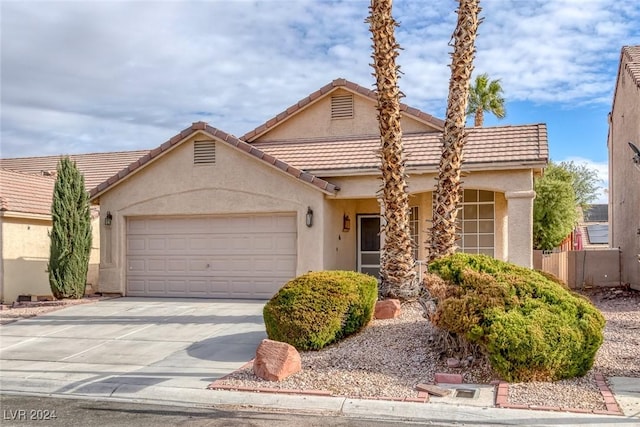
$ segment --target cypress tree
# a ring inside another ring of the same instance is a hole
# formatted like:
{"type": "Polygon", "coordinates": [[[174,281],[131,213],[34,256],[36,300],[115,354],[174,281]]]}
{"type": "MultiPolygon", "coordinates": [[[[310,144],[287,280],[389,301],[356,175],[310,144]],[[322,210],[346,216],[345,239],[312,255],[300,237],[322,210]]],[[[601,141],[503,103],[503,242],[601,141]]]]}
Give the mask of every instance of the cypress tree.
{"type": "Polygon", "coordinates": [[[85,189],[84,177],[73,162],[66,156],[59,161],[57,168],[57,176],[54,188],[52,207],[52,229],[50,233],[50,255],[48,268],[50,287],[55,298],[82,298],[84,295],[92,241],[91,219],[88,193],[85,189]]]}

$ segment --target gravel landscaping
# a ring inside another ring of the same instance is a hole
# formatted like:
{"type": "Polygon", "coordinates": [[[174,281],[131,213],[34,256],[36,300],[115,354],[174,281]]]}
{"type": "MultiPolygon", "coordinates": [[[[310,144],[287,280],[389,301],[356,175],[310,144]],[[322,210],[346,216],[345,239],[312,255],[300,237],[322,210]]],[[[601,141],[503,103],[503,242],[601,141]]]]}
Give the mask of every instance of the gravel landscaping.
{"type": "MultiPolygon", "coordinates": [[[[486,384],[498,378],[486,361],[476,360],[470,367],[450,368],[439,354],[431,349],[429,338],[431,326],[423,316],[421,307],[417,303],[404,305],[402,315],[396,319],[374,320],[360,333],[319,351],[301,352],[302,371],[280,382],[264,381],[254,375],[250,364],[219,382],[228,386],[262,388],[324,390],[340,396],[366,397],[407,398],[417,397],[416,383],[433,383],[435,372],[461,373],[466,383],[486,384]]],[[[607,321],[604,333],[604,342],[597,354],[593,369],[582,378],[552,382],[513,383],[509,385],[509,403],[530,405],[567,407],[603,411],[606,407],[594,379],[594,372],[602,373],[605,377],[622,376],[640,378],[640,292],[616,288],[583,291],[602,312],[607,321]]],[[[94,302],[99,298],[18,304],[14,307],[3,305],[0,310],[0,323],[6,323],[60,309],[67,305],[94,302]]]]}
{"type": "MultiPolygon", "coordinates": [[[[429,342],[430,324],[422,315],[422,311],[418,304],[406,304],[400,317],[389,320],[374,320],[360,333],[319,351],[301,352],[302,371],[280,382],[264,381],[254,375],[250,364],[216,384],[229,386],[260,388],[322,390],[329,391],[335,395],[358,397],[417,398],[415,387],[418,383],[433,383],[435,372],[461,373],[466,383],[487,383],[498,378],[486,361],[476,361],[470,366],[462,368],[450,368],[439,354],[431,350],[429,342]]],[[[604,401],[595,383],[594,372],[599,372],[606,376],[621,376],[640,377],[640,292],[616,289],[590,291],[585,293],[603,313],[607,321],[604,334],[604,342],[598,353],[593,368],[585,377],[555,382],[538,382],[509,384],[509,403],[545,406],[555,406],[593,410],[606,410],[604,401]]]]}

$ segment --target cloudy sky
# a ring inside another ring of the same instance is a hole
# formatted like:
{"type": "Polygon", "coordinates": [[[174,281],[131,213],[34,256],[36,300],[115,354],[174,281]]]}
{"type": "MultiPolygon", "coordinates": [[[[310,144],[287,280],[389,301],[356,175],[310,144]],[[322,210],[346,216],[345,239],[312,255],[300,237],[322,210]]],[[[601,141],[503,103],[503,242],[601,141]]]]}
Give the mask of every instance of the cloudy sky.
{"type": "MultiPolygon", "coordinates": [[[[0,0],[1,56],[1,157],[15,157],[142,149],[153,148],[199,119],[232,134],[242,135],[335,78],[342,77],[372,89],[369,33],[365,20],[370,2],[357,0],[220,1],[32,1],[0,0]]],[[[640,44],[640,2],[613,0],[484,0],[477,46],[476,71],[501,79],[507,101],[507,116],[502,122],[487,116],[486,126],[547,122],[552,160],[586,161],[606,178],[607,114],[610,110],[621,46],[640,44]]],[[[455,1],[408,0],[395,2],[394,15],[400,23],[396,36],[403,49],[398,61],[404,74],[400,83],[406,103],[443,119],[449,79],[449,41],[456,22],[455,1]]]]}

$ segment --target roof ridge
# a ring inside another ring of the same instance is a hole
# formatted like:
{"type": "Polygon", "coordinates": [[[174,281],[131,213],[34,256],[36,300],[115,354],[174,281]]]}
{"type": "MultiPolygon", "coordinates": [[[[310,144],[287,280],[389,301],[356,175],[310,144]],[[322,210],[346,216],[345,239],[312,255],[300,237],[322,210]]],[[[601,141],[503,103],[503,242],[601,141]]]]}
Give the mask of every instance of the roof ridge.
{"type": "Polygon", "coordinates": [[[90,190],[90,199],[94,198],[127,176],[180,143],[193,134],[199,131],[203,131],[218,139],[267,163],[287,173],[324,191],[334,193],[339,190],[339,187],[313,175],[292,166],[266,153],[229,133],[223,131],[211,126],[207,122],[199,121],[194,123],[146,154],[130,164],[117,173],[90,190]]]}
{"type": "MultiPolygon", "coordinates": [[[[327,94],[339,88],[345,88],[356,93],[360,94],[373,100],[377,101],[376,92],[343,78],[337,78],[308,95],[278,114],[257,127],[241,136],[241,140],[250,142],[254,139],[265,133],[301,110],[327,94]]],[[[411,107],[404,103],[400,103],[400,110],[429,123],[440,130],[444,129],[444,121],[435,117],[416,108],[411,107]]]]}
{"type": "Polygon", "coordinates": [[[24,171],[5,168],[0,168],[0,171],[10,173],[17,174],[15,175],[27,176],[37,178],[42,178],[42,179],[55,181],[55,177],[53,176],[44,175],[40,172],[41,173],[34,172],[36,173],[31,173],[24,171]]]}
{"type": "Polygon", "coordinates": [[[96,152],[88,153],[66,154],[60,154],[45,156],[36,156],[14,157],[4,157],[0,158],[0,159],[5,160],[15,160],[44,159],[57,158],[77,156],[84,156],[103,155],[126,154],[130,154],[138,152],[147,152],[151,149],[140,149],[138,150],[128,150],[116,151],[96,152]]]}

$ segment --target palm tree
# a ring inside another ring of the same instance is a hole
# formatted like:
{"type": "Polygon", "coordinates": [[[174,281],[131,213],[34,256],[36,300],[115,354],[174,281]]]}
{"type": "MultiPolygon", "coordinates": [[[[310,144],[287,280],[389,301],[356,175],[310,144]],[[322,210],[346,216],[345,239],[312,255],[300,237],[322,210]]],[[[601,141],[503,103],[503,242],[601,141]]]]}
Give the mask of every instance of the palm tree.
{"type": "Polygon", "coordinates": [[[416,279],[415,263],[408,219],[409,215],[409,206],[400,120],[400,91],[398,85],[398,67],[395,60],[398,55],[399,46],[395,39],[394,31],[397,24],[392,15],[392,0],[372,0],[368,19],[373,43],[373,66],[376,79],[378,120],[381,137],[381,147],[379,151],[381,163],[382,187],[380,191],[383,205],[383,226],[384,240],[381,256],[380,274],[381,278],[380,291],[381,296],[404,299],[411,299],[418,295],[419,285],[416,279]]]}
{"type": "Polygon", "coordinates": [[[463,149],[467,137],[465,128],[467,104],[469,93],[469,88],[475,53],[475,42],[477,31],[480,21],[478,16],[480,11],[479,0],[459,0],[457,25],[452,37],[454,49],[452,54],[451,73],[447,109],[442,140],[443,146],[438,172],[436,188],[434,194],[432,224],[427,248],[429,261],[455,252],[456,228],[456,219],[459,207],[461,188],[460,176],[463,157],[463,149]]]}
{"type": "Polygon", "coordinates": [[[476,77],[475,84],[472,84],[470,89],[467,114],[475,114],[474,127],[482,127],[484,118],[484,112],[487,111],[493,114],[500,119],[504,118],[506,114],[504,103],[505,101],[502,95],[503,91],[499,80],[489,80],[489,75],[485,73],[476,77]]]}

